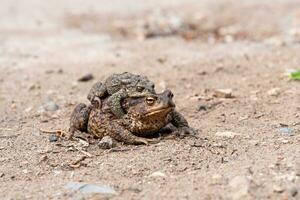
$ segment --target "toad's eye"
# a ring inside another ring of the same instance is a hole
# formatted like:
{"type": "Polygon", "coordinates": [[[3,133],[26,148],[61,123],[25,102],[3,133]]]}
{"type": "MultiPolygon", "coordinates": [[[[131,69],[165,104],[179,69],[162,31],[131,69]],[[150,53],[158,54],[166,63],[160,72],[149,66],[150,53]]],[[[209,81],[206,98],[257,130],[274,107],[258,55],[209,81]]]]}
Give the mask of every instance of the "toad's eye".
{"type": "Polygon", "coordinates": [[[147,97],[146,99],[146,103],[151,106],[152,105],[155,103],[155,99],[152,97],[147,97]]]}
{"type": "Polygon", "coordinates": [[[142,92],[144,89],[144,87],[138,86],[137,85],[137,90],[138,92],[142,92]]]}

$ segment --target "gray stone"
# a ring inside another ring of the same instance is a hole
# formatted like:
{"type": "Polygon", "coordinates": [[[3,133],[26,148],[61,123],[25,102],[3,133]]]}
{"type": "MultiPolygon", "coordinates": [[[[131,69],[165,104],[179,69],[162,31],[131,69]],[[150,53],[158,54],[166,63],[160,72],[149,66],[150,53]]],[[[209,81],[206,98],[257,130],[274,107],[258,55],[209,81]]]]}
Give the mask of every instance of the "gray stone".
{"type": "Polygon", "coordinates": [[[50,135],[49,137],[49,141],[52,142],[57,142],[58,141],[58,137],[55,135],[50,135]]]}
{"type": "Polygon", "coordinates": [[[98,146],[102,149],[110,149],[114,147],[115,145],[115,144],[112,138],[108,136],[106,136],[101,139],[101,140],[98,144],[98,146]]]}
{"type": "Polygon", "coordinates": [[[74,191],[79,191],[86,194],[115,194],[116,192],[114,189],[108,186],[104,185],[98,185],[81,182],[70,182],[65,185],[65,188],[74,191]]]}
{"type": "Polygon", "coordinates": [[[55,102],[51,101],[48,102],[44,105],[44,109],[47,111],[56,111],[60,108],[59,107],[55,102]]]}
{"type": "Polygon", "coordinates": [[[292,129],[288,127],[283,127],[279,129],[279,130],[281,134],[281,135],[288,136],[293,136],[294,134],[293,133],[293,129],[292,129]]]}
{"type": "Polygon", "coordinates": [[[216,136],[224,138],[230,138],[231,139],[240,134],[233,132],[229,131],[225,131],[223,132],[218,132],[217,131],[216,136]]]}

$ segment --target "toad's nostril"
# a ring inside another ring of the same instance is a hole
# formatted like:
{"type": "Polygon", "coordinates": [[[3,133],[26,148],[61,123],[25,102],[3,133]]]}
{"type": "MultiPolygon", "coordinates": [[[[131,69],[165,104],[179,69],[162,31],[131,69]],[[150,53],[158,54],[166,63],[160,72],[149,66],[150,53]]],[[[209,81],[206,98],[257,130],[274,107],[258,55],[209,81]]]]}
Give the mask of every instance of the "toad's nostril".
{"type": "Polygon", "coordinates": [[[166,91],[168,97],[171,98],[173,98],[174,94],[173,96],[173,93],[169,90],[166,91]]]}

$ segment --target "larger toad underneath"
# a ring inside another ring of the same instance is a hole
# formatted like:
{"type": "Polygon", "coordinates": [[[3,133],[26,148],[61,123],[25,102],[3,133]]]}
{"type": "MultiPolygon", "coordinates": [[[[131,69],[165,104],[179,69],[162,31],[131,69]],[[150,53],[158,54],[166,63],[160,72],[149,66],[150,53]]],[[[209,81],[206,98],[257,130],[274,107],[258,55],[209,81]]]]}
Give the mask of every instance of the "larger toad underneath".
{"type": "Polygon", "coordinates": [[[118,141],[130,144],[148,144],[149,139],[143,137],[148,137],[159,131],[164,127],[170,123],[174,125],[179,133],[184,134],[192,134],[194,130],[189,127],[188,123],[181,114],[175,111],[175,105],[172,100],[173,96],[172,91],[167,90],[160,94],[149,94],[142,97],[128,98],[123,101],[122,106],[126,114],[121,118],[117,117],[111,112],[109,108],[106,109],[105,102],[104,103],[104,107],[101,109],[89,106],[84,106],[84,104],[79,104],[75,109],[71,117],[71,129],[72,126],[81,131],[86,131],[91,134],[100,139],[105,136],[109,136],[118,141]],[[90,113],[88,119],[86,117],[86,112],[90,113]]]}

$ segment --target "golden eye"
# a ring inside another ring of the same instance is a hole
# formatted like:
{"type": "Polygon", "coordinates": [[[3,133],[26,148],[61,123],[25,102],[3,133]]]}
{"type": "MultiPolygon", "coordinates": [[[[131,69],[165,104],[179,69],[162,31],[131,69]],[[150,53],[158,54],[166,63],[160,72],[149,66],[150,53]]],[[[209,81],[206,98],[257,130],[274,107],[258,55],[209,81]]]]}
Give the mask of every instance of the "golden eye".
{"type": "Polygon", "coordinates": [[[137,86],[137,91],[139,92],[141,92],[145,89],[143,87],[139,86],[137,86]]]}
{"type": "Polygon", "coordinates": [[[151,106],[152,105],[155,103],[155,99],[152,97],[147,97],[146,99],[146,103],[151,106]]]}

